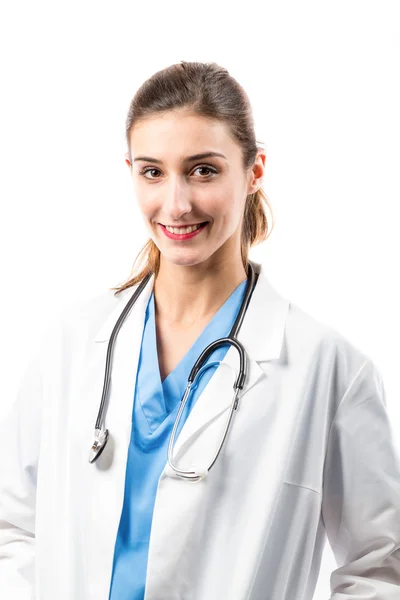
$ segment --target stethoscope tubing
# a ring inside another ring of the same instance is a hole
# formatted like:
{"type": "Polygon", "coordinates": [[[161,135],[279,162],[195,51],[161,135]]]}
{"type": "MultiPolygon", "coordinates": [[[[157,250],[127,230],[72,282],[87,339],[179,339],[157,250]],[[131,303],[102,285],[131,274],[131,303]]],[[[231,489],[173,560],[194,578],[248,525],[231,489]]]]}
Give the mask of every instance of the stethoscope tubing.
{"type": "MultiPolygon", "coordinates": [[[[198,481],[204,477],[213,466],[220,452],[226,438],[234,412],[237,408],[239,399],[238,394],[244,388],[247,370],[247,358],[245,350],[237,338],[258,277],[255,273],[253,265],[248,261],[248,277],[244,297],[236,318],[228,337],[218,339],[208,345],[200,355],[193,366],[189,375],[186,389],[181,401],[179,410],[175,420],[168,447],[168,464],[179,477],[193,481],[198,481]],[[202,366],[215,349],[226,344],[234,346],[239,354],[239,372],[234,384],[234,393],[229,416],[220,445],[209,467],[205,470],[196,470],[186,471],[178,468],[174,465],[172,456],[175,437],[177,428],[196,376],[202,366]]],[[[111,377],[111,366],[113,354],[114,342],[123,322],[151,277],[153,272],[149,271],[140,283],[119,317],[114,327],[108,343],[102,397],[95,425],[95,439],[92,445],[89,457],[89,462],[94,462],[101,454],[108,440],[109,434],[108,429],[103,430],[102,426],[105,406],[108,395],[111,377]]]]}

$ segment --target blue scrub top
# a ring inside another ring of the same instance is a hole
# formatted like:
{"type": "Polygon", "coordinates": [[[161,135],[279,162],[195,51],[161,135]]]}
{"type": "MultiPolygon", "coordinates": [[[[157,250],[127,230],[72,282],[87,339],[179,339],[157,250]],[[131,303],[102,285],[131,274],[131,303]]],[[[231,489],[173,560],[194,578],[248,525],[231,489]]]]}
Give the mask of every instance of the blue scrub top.
{"type": "MultiPolygon", "coordinates": [[[[109,600],[144,600],[148,552],[152,518],[159,478],[167,462],[168,444],[181,399],[184,393],[190,371],[198,357],[208,344],[219,338],[228,336],[236,318],[244,296],[247,280],[244,280],[234,291],[217,312],[173,371],[161,383],[157,351],[154,299],[153,291],[147,305],[139,359],[133,407],[131,436],[128,454],[123,507],[115,546],[109,600]]],[[[176,440],[194,404],[230,347],[226,345],[214,351],[200,370],[186,404],[176,434],[176,440]]]]}

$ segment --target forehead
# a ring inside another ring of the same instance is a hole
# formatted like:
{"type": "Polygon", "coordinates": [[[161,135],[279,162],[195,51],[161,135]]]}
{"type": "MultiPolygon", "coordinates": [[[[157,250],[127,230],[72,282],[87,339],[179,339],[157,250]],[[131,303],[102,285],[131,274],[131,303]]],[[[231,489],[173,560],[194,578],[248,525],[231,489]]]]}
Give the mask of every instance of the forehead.
{"type": "Polygon", "coordinates": [[[230,134],[227,124],[218,120],[204,117],[185,110],[176,110],[160,115],[155,115],[142,119],[135,124],[130,135],[130,143],[132,155],[147,154],[155,157],[180,155],[183,156],[203,151],[221,151],[227,156],[233,157],[239,155],[240,147],[230,134]]]}

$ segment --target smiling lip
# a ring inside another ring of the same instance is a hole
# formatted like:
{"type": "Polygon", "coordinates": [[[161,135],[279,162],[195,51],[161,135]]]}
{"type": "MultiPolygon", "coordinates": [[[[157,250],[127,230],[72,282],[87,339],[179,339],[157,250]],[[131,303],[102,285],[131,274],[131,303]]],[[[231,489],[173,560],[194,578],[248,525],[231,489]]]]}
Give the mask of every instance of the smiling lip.
{"type": "Polygon", "coordinates": [[[165,227],[172,227],[181,228],[195,226],[200,225],[206,222],[202,222],[200,223],[191,224],[175,225],[171,225],[161,224],[165,227]]]}
{"type": "MultiPolygon", "coordinates": [[[[160,223],[160,226],[167,237],[173,240],[182,241],[187,240],[201,234],[201,232],[205,229],[209,222],[205,222],[196,229],[189,233],[173,233],[167,230],[165,226],[160,223]]],[[[188,226],[184,226],[180,228],[185,228],[188,226]]]]}

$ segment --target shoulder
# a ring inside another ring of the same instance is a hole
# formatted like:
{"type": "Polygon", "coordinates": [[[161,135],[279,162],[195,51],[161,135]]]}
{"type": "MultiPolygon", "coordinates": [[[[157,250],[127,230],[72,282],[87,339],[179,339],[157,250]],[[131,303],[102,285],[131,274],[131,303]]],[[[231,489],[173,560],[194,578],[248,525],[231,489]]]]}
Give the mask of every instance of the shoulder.
{"type": "Polygon", "coordinates": [[[282,328],[282,349],[279,363],[296,376],[311,377],[311,381],[323,378],[329,378],[333,385],[335,380],[341,382],[340,387],[351,381],[354,376],[370,358],[367,354],[357,343],[344,333],[330,324],[317,318],[287,296],[281,293],[271,282],[269,278],[260,265],[255,264],[260,274],[261,290],[265,296],[259,304],[270,311],[268,336],[274,329],[282,328]]]}
{"type": "Polygon", "coordinates": [[[40,342],[42,351],[47,353],[49,347],[54,349],[55,346],[73,344],[75,345],[81,341],[85,343],[93,339],[104,322],[118,306],[121,306],[121,310],[131,296],[137,286],[135,285],[116,294],[114,290],[108,289],[86,297],[72,300],[68,304],[64,304],[52,318],[48,322],[44,324],[42,336],[40,342]]]}
{"type": "Polygon", "coordinates": [[[297,339],[302,340],[305,344],[319,346],[317,347],[325,346],[329,347],[333,345],[340,350],[344,351],[351,348],[354,352],[360,352],[365,359],[367,356],[355,342],[339,329],[334,327],[329,323],[319,319],[294,302],[290,301],[287,316],[287,321],[286,326],[288,334],[297,339]]]}
{"type": "Polygon", "coordinates": [[[367,363],[372,363],[371,357],[353,340],[340,330],[315,317],[301,307],[290,301],[287,315],[286,326],[287,357],[289,361],[297,361],[307,366],[307,370],[317,378],[323,377],[330,378],[333,386],[341,381],[340,387],[347,387],[367,363]]]}

